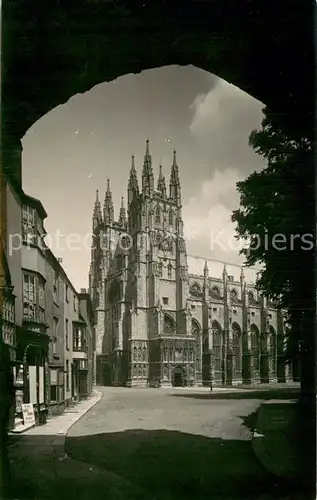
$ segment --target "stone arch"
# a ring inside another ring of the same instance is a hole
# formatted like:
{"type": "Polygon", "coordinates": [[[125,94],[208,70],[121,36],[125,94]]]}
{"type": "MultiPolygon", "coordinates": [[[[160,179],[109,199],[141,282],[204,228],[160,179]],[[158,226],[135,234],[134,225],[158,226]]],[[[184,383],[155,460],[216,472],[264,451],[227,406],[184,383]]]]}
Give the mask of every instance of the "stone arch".
{"type": "Polygon", "coordinates": [[[168,314],[165,313],[164,316],[164,324],[163,329],[164,333],[171,333],[171,334],[175,332],[175,322],[173,318],[168,314]]]}
{"type": "Polygon", "coordinates": [[[243,355],[242,346],[242,333],[240,325],[236,322],[232,323],[233,345],[233,351],[235,366],[235,371],[240,372],[242,369],[242,353],[243,355]]]}
{"type": "Polygon", "coordinates": [[[214,354],[215,370],[219,372],[222,368],[222,350],[223,346],[222,329],[220,325],[215,319],[212,323],[212,327],[213,349],[214,354]]]}
{"type": "Polygon", "coordinates": [[[306,87],[288,78],[289,68],[298,66],[297,72],[303,74],[311,68],[310,53],[303,47],[307,42],[309,15],[305,15],[307,22],[298,23],[298,9],[285,9],[285,5],[277,6],[274,12],[276,23],[272,23],[272,6],[268,1],[238,11],[232,3],[189,2],[180,10],[168,2],[125,8],[124,4],[100,1],[90,2],[79,0],[75,7],[71,4],[61,6],[59,2],[54,3],[48,11],[40,13],[35,3],[22,11],[19,4],[11,3],[4,10],[3,36],[5,40],[19,38],[27,41],[27,50],[13,51],[4,46],[4,63],[9,69],[3,77],[6,105],[6,136],[14,143],[22,138],[30,126],[53,108],[69,100],[73,95],[84,92],[105,81],[111,81],[125,74],[138,73],[144,70],[171,64],[191,64],[220,76],[266,104],[287,125],[307,131],[307,114],[311,111],[304,97],[306,87]],[[40,24],[45,27],[46,36],[44,45],[36,27],[40,24]],[[248,71],[258,59],[260,53],[261,63],[257,72],[248,71]],[[167,19],[157,37],[157,19],[167,19]],[[67,54],[67,66],[61,63],[60,55],[62,48],[67,54]],[[299,33],[297,37],[292,36],[291,26],[298,24],[299,33]],[[60,84],[52,94],[50,83],[58,80],[60,84]],[[85,44],[81,44],[83,24],[85,28],[85,44]],[[106,50],[103,43],[105,35],[109,40],[106,50]],[[263,83],[269,73],[271,85],[263,83]],[[136,31],[138,25],[144,25],[147,29],[136,31]],[[113,26],[120,26],[119,34],[113,31],[113,26]],[[38,49],[40,43],[45,47],[40,55],[38,49]],[[116,56],[119,52],[122,56],[119,65],[116,56]],[[224,50],[226,57],[216,56],[224,50]],[[24,81],[23,89],[19,86],[19,81],[24,81]],[[31,69],[25,74],[25,66],[31,69]],[[252,31],[246,28],[252,24],[252,31]],[[29,23],[31,17],[35,22],[29,23]]]}
{"type": "Polygon", "coordinates": [[[258,325],[252,324],[250,328],[251,344],[251,353],[253,357],[253,366],[254,370],[259,370],[260,366],[260,334],[257,326],[258,325]]]}
{"type": "Polygon", "coordinates": [[[190,289],[190,294],[195,297],[201,297],[202,293],[202,290],[200,284],[197,282],[195,282],[191,284],[190,289]]]}

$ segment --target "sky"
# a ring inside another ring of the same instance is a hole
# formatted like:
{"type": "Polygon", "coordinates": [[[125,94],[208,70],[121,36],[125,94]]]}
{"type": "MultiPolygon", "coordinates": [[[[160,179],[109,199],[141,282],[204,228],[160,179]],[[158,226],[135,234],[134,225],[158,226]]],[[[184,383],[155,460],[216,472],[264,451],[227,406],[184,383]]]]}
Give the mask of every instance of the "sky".
{"type": "Polygon", "coordinates": [[[168,181],[172,162],[173,149],[176,148],[181,182],[184,228],[188,253],[238,264],[244,262],[234,237],[235,228],[231,220],[232,211],[239,207],[239,196],[236,190],[236,182],[244,179],[253,171],[262,169],[265,165],[261,157],[255,154],[247,143],[250,132],[261,127],[263,104],[237,88],[214,75],[192,66],[169,66],[120,77],[112,82],[99,84],[84,94],[77,94],[45,115],[30,128],[22,140],[23,189],[28,194],[40,199],[48,215],[44,225],[48,234],[46,241],[56,256],[63,259],[63,267],[77,290],[88,286],[93,207],[97,188],[103,201],[107,178],[111,181],[116,217],[119,211],[121,196],[126,198],[131,156],[135,156],[136,167],[140,180],[146,139],[150,140],[153,167],[156,175],[160,162],[168,181]]]}

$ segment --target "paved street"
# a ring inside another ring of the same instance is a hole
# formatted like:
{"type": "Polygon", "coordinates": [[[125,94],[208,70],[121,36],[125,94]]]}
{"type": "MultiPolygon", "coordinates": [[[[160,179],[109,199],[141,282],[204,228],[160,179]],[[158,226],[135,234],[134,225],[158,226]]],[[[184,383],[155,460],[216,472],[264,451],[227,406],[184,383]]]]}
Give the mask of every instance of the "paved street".
{"type": "Polygon", "coordinates": [[[70,458],[113,473],[142,491],[147,498],[156,499],[216,498],[240,499],[251,498],[268,499],[277,494],[278,498],[293,498],[278,492],[280,488],[255,458],[250,441],[251,433],[248,427],[253,413],[266,396],[252,391],[219,391],[212,393],[205,390],[181,389],[133,389],[108,387],[100,389],[104,392],[104,398],[70,429],[66,441],[66,452],[70,458]]]}

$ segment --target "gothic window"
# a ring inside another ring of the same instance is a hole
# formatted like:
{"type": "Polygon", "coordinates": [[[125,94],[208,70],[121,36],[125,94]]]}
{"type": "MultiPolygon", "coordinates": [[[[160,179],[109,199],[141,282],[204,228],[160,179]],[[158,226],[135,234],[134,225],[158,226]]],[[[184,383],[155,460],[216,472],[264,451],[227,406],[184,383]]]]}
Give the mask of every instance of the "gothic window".
{"type": "Polygon", "coordinates": [[[250,291],[248,294],[248,300],[250,305],[253,304],[257,303],[256,302],[255,297],[253,293],[253,292],[250,291]]]}
{"type": "Polygon", "coordinates": [[[219,324],[215,322],[214,321],[212,325],[213,343],[213,347],[215,359],[215,370],[219,371],[220,369],[221,371],[222,350],[222,338],[221,329],[219,324]]]}
{"type": "Polygon", "coordinates": [[[200,332],[200,328],[198,322],[194,319],[192,319],[191,331],[192,335],[196,337],[199,333],[200,332]]]}
{"type": "Polygon", "coordinates": [[[163,275],[163,266],[162,262],[159,262],[158,267],[158,273],[159,277],[162,277],[163,275]]]}
{"type": "Polygon", "coordinates": [[[277,347],[276,338],[276,334],[274,329],[271,325],[270,329],[269,338],[269,350],[271,358],[273,368],[273,370],[276,364],[276,351],[277,347]]]}
{"type": "Polygon", "coordinates": [[[117,266],[117,270],[120,271],[121,271],[122,267],[122,256],[120,255],[119,254],[116,258],[117,266]]]}
{"type": "Polygon", "coordinates": [[[259,331],[256,325],[252,325],[251,328],[251,353],[253,357],[253,366],[254,370],[259,370],[259,357],[260,353],[259,344],[259,331]]]}
{"type": "Polygon", "coordinates": [[[132,358],[133,362],[137,362],[137,349],[135,346],[133,349],[133,353],[132,358]]]}
{"type": "Polygon", "coordinates": [[[233,333],[233,353],[235,361],[235,365],[236,371],[241,371],[242,367],[242,338],[240,326],[236,323],[233,323],[232,327],[233,333]]]}
{"type": "Polygon", "coordinates": [[[210,296],[216,299],[220,299],[221,297],[220,291],[218,287],[217,286],[213,286],[215,287],[212,287],[209,294],[210,294],[210,296]]]}
{"type": "Polygon", "coordinates": [[[156,207],[155,214],[155,222],[159,224],[161,221],[161,212],[160,207],[156,207]]]}
{"type": "Polygon", "coordinates": [[[172,266],[170,263],[168,266],[168,278],[171,279],[172,277],[172,266]]]}
{"type": "Polygon", "coordinates": [[[143,348],[142,357],[142,361],[145,362],[146,362],[147,358],[147,350],[145,346],[143,348]]]}
{"type": "Polygon", "coordinates": [[[169,217],[168,215],[169,219],[168,219],[169,221],[169,226],[173,227],[173,223],[174,215],[172,210],[169,211],[169,217]]]}
{"type": "Polygon", "coordinates": [[[234,289],[233,288],[230,292],[231,302],[233,302],[234,303],[238,301],[238,295],[236,290],[234,289]]]}
{"type": "Polygon", "coordinates": [[[200,286],[196,283],[195,283],[191,286],[190,290],[190,294],[193,296],[197,297],[201,297],[201,290],[200,286]]]}
{"type": "Polygon", "coordinates": [[[168,315],[164,315],[164,333],[174,333],[175,327],[174,328],[174,323],[173,319],[169,316],[168,315]]]}

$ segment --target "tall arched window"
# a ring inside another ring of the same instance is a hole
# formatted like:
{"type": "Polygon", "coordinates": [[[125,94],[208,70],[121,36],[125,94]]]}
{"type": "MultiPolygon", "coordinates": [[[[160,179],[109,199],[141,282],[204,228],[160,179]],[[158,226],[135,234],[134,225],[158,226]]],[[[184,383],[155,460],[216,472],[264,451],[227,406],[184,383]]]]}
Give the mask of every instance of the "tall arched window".
{"type": "Polygon", "coordinates": [[[259,356],[260,356],[259,340],[260,341],[259,331],[256,325],[251,325],[251,353],[253,357],[253,366],[254,370],[259,370],[260,362],[259,356]]]}
{"type": "Polygon", "coordinates": [[[232,325],[233,335],[233,352],[235,363],[235,367],[236,371],[241,371],[242,369],[242,336],[240,327],[235,321],[232,325]]]}
{"type": "Polygon", "coordinates": [[[236,290],[234,289],[233,288],[230,292],[230,296],[231,300],[233,303],[238,301],[238,295],[236,290]]]}
{"type": "Polygon", "coordinates": [[[165,314],[164,317],[164,333],[174,333],[175,329],[175,325],[174,321],[170,316],[165,314]]]}
{"type": "Polygon", "coordinates": [[[172,266],[170,262],[168,265],[168,278],[171,279],[172,277],[172,266]]]}
{"type": "Polygon", "coordinates": [[[277,349],[276,334],[274,329],[271,325],[270,327],[269,336],[269,352],[271,357],[271,361],[273,370],[277,369],[276,368],[277,353],[277,349]]]}
{"type": "Polygon", "coordinates": [[[155,212],[155,221],[156,223],[160,223],[161,221],[161,211],[159,206],[157,206],[155,212]]]}
{"type": "Polygon", "coordinates": [[[158,267],[158,271],[159,277],[162,277],[163,273],[163,266],[162,262],[159,262],[158,267]]]}
{"type": "Polygon", "coordinates": [[[213,322],[212,326],[213,342],[213,347],[215,359],[215,370],[221,370],[222,350],[222,336],[221,329],[220,325],[216,322],[213,322]]]}
{"type": "Polygon", "coordinates": [[[219,288],[216,286],[215,286],[210,289],[209,294],[211,297],[219,300],[221,298],[221,294],[219,288]]]}
{"type": "Polygon", "coordinates": [[[169,225],[169,226],[173,226],[173,222],[174,216],[172,209],[171,211],[170,209],[168,217],[169,225]]]}

